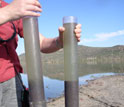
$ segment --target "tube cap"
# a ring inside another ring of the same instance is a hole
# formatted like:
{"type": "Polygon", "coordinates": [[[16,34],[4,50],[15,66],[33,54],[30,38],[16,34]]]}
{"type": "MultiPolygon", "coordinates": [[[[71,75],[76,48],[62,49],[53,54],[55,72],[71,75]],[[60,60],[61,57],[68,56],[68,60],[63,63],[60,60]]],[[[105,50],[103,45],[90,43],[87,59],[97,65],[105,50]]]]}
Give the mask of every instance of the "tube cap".
{"type": "Polygon", "coordinates": [[[74,16],[64,16],[63,19],[63,24],[66,23],[77,23],[77,18],[74,16]]]}

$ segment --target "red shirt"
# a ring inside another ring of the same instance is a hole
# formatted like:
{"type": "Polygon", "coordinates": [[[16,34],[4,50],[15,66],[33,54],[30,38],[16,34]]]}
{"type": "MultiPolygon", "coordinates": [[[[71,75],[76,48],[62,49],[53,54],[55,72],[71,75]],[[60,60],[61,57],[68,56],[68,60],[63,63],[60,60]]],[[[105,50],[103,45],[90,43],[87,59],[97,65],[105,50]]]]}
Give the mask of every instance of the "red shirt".
{"type": "MultiPolygon", "coordinates": [[[[16,69],[16,70],[21,73],[22,72],[23,72],[22,68],[20,64],[18,56],[16,52],[17,45],[18,39],[17,33],[18,34],[21,36],[19,37],[23,37],[23,29],[22,20],[16,20],[18,21],[13,21],[14,24],[16,28],[16,34],[17,32],[16,36],[15,38],[6,43],[4,43],[0,44],[0,82],[3,82],[8,80],[12,78],[16,75],[16,73],[14,69],[14,65],[16,69]]],[[[14,31],[13,26],[11,22],[8,22],[2,25],[0,25],[0,38],[4,39],[5,40],[6,40],[12,36],[14,31]]],[[[2,7],[6,6],[7,4],[7,2],[6,4],[3,0],[2,3],[2,7]]]]}

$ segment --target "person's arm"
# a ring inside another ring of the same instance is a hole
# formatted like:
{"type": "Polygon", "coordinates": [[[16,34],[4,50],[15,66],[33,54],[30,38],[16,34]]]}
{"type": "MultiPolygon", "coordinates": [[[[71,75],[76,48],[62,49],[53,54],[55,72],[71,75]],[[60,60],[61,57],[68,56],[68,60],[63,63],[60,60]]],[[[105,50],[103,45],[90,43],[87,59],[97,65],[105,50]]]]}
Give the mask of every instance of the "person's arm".
{"type": "MultiPolygon", "coordinates": [[[[63,48],[63,32],[65,31],[64,27],[60,27],[59,30],[59,36],[55,38],[45,38],[44,36],[40,34],[40,44],[41,52],[46,53],[51,53],[56,51],[62,48],[63,48]]],[[[78,24],[76,27],[75,31],[74,31],[76,35],[76,36],[78,43],[80,41],[81,33],[81,24],[78,24]]]]}
{"type": "Polygon", "coordinates": [[[9,21],[9,16],[7,15],[5,10],[1,8],[0,10],[0,14],[3,14],[1,15],[0,16],[0,25],[1,25],[9,21]]]}
{"type": "Polygon", "coordinates": [[[40,33],[40,44],[41,52],[46,53],[51,53],[56,51],[60,49],[61,49],[61,45],[59,46],[60,45],[57,46],[58,37],[54,38],[47,38],[43,36],[42,37],[40,33]],[[42,42],[41,43],[41,41],[42,41],[42,42]]]}
{"type": "Polygon", "coordinates": [[[0,8],[0,15],[1,13],[0,18],[0,25],[1,25],[9,21],[14,20],[27,16],[40,16],[40,13],[37,13],[43,11],[41,10],[41,6],[39,2],[37,1],[39,0],[13,0],[13,2],[6,6],[2,8],[0,8]]]}

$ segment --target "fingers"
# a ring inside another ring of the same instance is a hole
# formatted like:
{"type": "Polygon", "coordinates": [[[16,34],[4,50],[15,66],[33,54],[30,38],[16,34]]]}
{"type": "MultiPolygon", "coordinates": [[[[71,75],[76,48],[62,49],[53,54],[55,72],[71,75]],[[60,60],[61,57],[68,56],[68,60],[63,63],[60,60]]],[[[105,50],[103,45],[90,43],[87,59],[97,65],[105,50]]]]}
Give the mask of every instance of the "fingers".
{"type": "MultiPolygon", "coordinates": [[[[79,42],[80,40],[82,30],[81,29],[81,24],[77,24],[77,25],[74,31],[77,41],[79,42]]],[[[63,39],[63,33],[65,30],[65,28],[63,27],[59,27],[58,31],[59,29],[59,33],[60,39],[63,39]]]]}
{"type": "Polygon", "coordinates": [[[77,28],[81,28],[81,24],[77,24],[76,27],[77,28]]]}
{"type": "Polygon", "coordinates": [[[81,28],[81,24],[77,24],[77,25],[74,31],[77,35],[78,34],[82,32],[81,28]]]}
{"type": "Polygon", "coordinates": [[[25,16],[36,16],[36,17],[40,16],[40,13],[37,12],[42,12],[41,6],[39,2],[37,1],[39,0],[35,0],[33,1],[31,0],[27,2],[27,5],[26,3],[23,9],[24,15],[25,16]]]}
{"type": "MultiPolygon", "coordinates": [[[[42,12],[41,6],[38,0],[34,0],[32,3],[31,0],[29,4],[28,2],[28,5],[26,9],[27,9],[27,11],[40,12],[42,12]]],[[[33,12],[28,12],[31,13],[33,12]]],[[[37,14],[37,13],[33,13],[36,14],[37,14]]],[[[40,13],[38,13],[38,14],[39,14],[40,13]]]]}
{"type": "Polygon", "coordinates": [[[27,11],[31,11],[38,12],[42,12],[42,9],[36,6],[33,6],[31,5],[27,7],[27,11]]]}
{"type": "Polygon", "coordinates": [[[80,42],[80,40],[81,34],[76,34],[77,41],[80,42]]]}
{"type": "Polygon", "coordinates": [[[41,8],[41,5],[39,1],[38,0],[34,0],[34,1],[28,4],[35,6],[36,6],[40,8],[41,8]]]}
{"type": "Polygon", "coordinates": [[[82,32],[81,28],[81,24],[78,24],[75,29],[74,32],[76,36],[78,43],[80,41],[81,33],[82,32]]]}
{"type": "Polygon", "coordinates": [[[83,31],[80,29],[76,29],[74,30],[76,34],[79,34],[83,31]]]}

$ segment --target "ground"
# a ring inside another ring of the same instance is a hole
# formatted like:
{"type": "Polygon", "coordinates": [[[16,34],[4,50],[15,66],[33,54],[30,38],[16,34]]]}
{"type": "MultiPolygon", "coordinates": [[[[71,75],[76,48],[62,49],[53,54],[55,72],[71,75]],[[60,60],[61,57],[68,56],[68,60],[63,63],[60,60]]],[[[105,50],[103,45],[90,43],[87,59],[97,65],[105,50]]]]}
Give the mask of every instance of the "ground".
{"type": "MultiPolygon", "coordinates": [[[[124,107],[124,76],[120,75],[117,75],[113,76],[109,76],[103,77],[93,80],[88,81],[88,83],[89,84],[85,85],[80,86],[79,93],[79,107],[124,107]]],[[[53,99],[47,103],[47,107],[65,107],[64,102],[64,98],[63,96],[59,98],[53,99]]]]}

